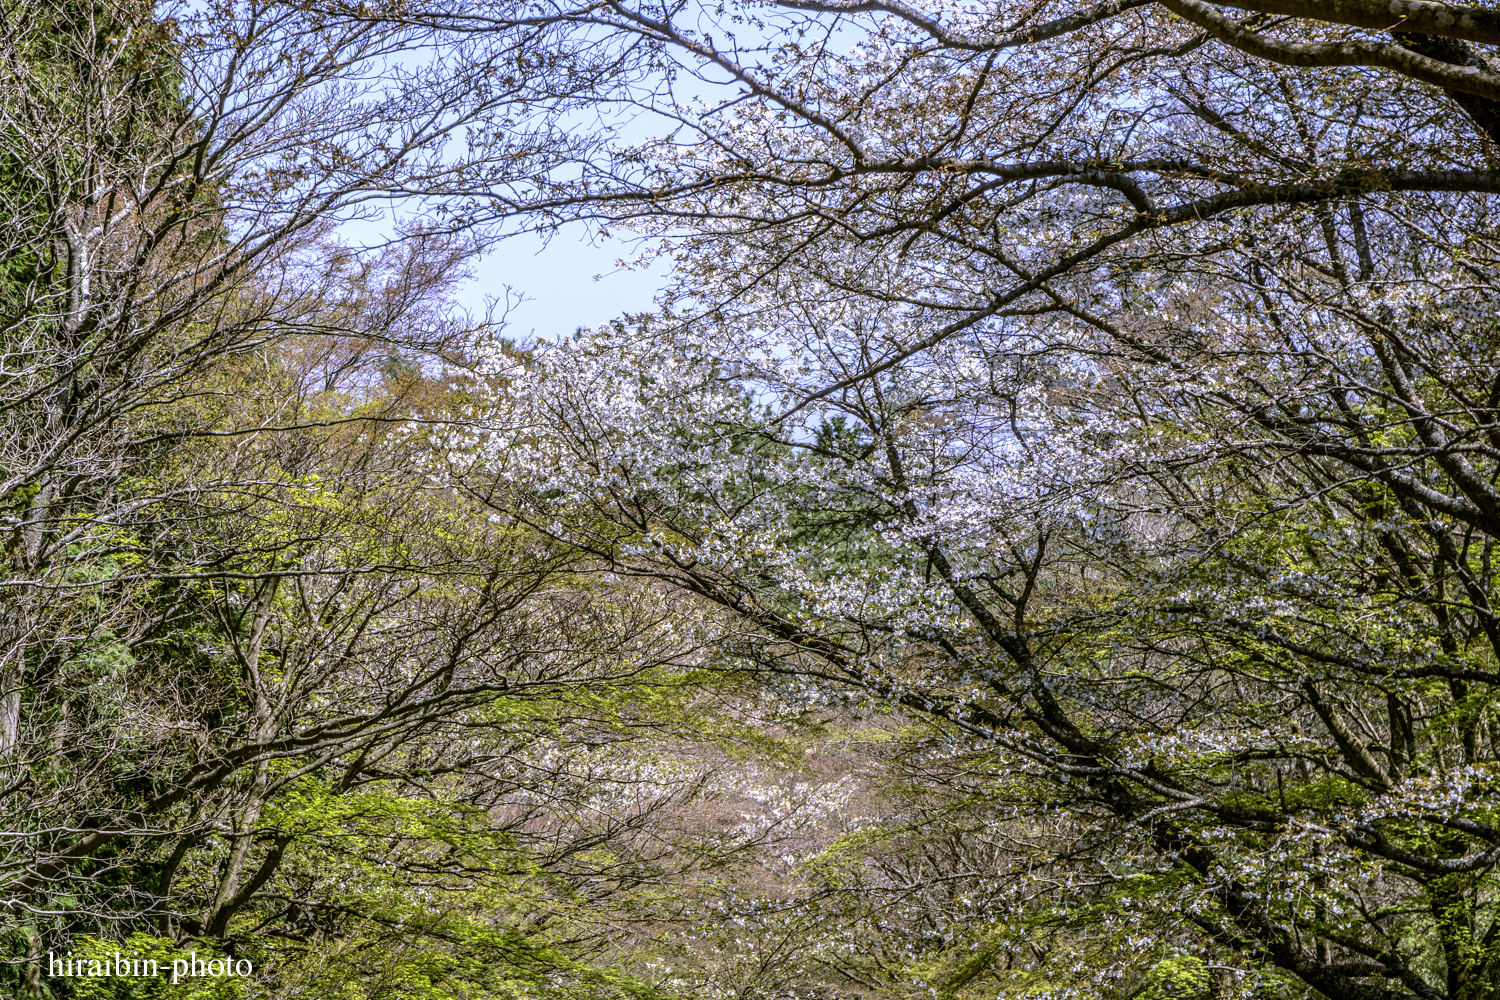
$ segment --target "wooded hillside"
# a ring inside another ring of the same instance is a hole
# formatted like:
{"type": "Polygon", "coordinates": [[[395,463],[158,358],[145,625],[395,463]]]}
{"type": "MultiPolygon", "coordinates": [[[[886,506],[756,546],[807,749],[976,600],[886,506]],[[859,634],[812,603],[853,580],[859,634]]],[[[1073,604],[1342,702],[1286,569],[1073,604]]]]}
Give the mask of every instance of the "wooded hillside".
{"type": "Polygon", "coordinates": [[[874,998],[1181,1000],[1500,1000],[1500,103],[1500,8],[1487,0],[1083,0],[683,2],[0,0],[0,994],[52,1000],[874,998]],[[455,304],[485,254],[513,235],[582,228],[668,266],[656,309],[588,330],[509,330],[503,288],[482,316],[455,304]],[[206,961],[249,973],[144,976],[123,960],[206,961]]]}

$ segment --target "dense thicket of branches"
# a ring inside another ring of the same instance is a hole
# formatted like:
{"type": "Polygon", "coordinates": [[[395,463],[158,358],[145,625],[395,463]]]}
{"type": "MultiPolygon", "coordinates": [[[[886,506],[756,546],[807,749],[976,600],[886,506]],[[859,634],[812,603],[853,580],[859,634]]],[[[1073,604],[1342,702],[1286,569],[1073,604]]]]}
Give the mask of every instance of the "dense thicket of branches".
{"type": "Polygon", "coordinates": [[[1500,636],[1493,610],[1497,424],[1492,11],[1427,4],[1245,5],[1165,4],[802,4],[715,11],[609,3],[586,19],[648,43],[663,85],[634,99],[677,123],[673,136],[586,172],[578,207],[668,238],[681,280],[662,318],[557,348],[511,374],[464,475],[483,500],[629,575],[670,583],[738,616],[726,640],[748,669],[796,680],[823,698],[843,688],[935,718],[981,782],[991,824],[959,823],[943,879],[993,884],[966,861],[986,842],[1011,888],[910,950],[901,969],[844,955],[834,962],[862,982],[897,984],[923,956],[955,955],[941,988],[1106,992],[1180,987],[1225,996],[1490,998],[1500,989],[1495,692],[1500,636]],[[1026,950],[1054,938],[1044,962],[1026,950]]]}
{"type": "Polygon", "coordinates": [[[250,954],[270,995],[1065,996],[1493,1000],[1500,995],[1500,633],[1494,543],[1500,533],[1499,14],[1490,4],[1176,0],[900,2],[285,4],[256,0],[169,8],[130,3],[0,6],[1,485],[7,565],[0,591],[0,891],[13,990],[65,998],[97,987],[42,974],[48,949],[250,954]],[[509,228],[573,222],[639,233],[675,266],[658,314],[518,352],[444,302],[472,256],[509,228]],[[391,238],[375,250],[340,243],[340,223],[381,219],[391,238]]]}
{"type": "MultiPolygon", "coordinates": [[[[501,44],[438,40],[429,29],[332,16],[278,3],[165,6],[128,2],[0,5],[0,491],[5,563],[0,588],[0,989],[9,995],[133,997],[168,984],[59,977],[46,957],[156,956],[164,967],[190,949],[252,961],[257,991],[280,996],[403,996],[451,979],[474,991],[593,989],[604,996],[632,986],[586,963],[605,939],[595,908],[635,885],[707,863],[703,854],[672,858],[640,825],[695,787],[692,770],[656,773],[618,758],[617,746],[670,725],[661,667],[695,652],[691,629],[662,633],[675,612],[653,595],[613,595],[577,584],[578,555],[518,528],[493,523],[421,473],[422,455],[395,427],[448,406],[455,389],[423,378],[424,365],[460,362],[496,328],[444,304],[484,232],[443,221],[432,200],[454,186],[503,184],[549,147],[544,133],[474,137],[455,155],[450,138],[538,98],[561,99],[553,81],[448,76],[434,58],[525,59],[526,31],[501,44]],[[342,245],[336,227],[384,215],[391,238],[373,249],[342,245]],[[632,709],[630,692],[646,687],[659,704],[632,709]]],[[[171,996],[242,995],[242,983],[173,986],[171,996]]]]}

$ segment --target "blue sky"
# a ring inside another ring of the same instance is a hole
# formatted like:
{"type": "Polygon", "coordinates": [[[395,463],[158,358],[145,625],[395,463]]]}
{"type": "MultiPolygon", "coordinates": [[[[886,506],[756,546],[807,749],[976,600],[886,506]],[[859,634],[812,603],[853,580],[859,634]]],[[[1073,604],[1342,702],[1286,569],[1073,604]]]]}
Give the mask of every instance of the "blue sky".
{"type": "Polygon", "coordinates": [[[567,226],[546,244],[534,234],[520,234],[505,240],[475,266],[476,278],[466,284],[458,296],[460,303],[476,312],[482,310],[486,296],[501,297],[507,284],[529,299],[510,314],[507,335],[519,340],[535,338],[549,340],[582,327],[591,328],[623,313],[651,310],[653,296],[665,280],[663,269],[635,271],[620,268],[615,261],[635,255],[634,245],[618,240],[592,240],[582,226],[567,226]]]}

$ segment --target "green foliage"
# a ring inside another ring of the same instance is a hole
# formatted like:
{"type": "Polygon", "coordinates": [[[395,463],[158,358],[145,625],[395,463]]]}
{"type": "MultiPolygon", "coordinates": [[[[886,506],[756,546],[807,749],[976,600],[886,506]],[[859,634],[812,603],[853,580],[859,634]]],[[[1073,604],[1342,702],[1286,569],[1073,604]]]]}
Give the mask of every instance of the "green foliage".
{"type": "Polygon", "coordinates": [[[1210,974],[1203,960],[1196,956],[1175,956],[1158,962],[1149,972],[1145,986],[1136,996],[1137,1000],[1205,1000],[1210,994],[1212,983],[1210,974]]]}

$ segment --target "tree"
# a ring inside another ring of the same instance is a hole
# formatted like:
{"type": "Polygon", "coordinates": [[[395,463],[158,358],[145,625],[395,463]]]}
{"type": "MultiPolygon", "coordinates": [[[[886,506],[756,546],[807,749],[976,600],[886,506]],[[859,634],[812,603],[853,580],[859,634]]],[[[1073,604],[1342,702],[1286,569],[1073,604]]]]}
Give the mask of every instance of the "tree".
{"type": "Polygon", "coordinates": [[[491,994],[588,988],[605,997],[643,988],[587,964],[601,937],[557,925],[662,866],[634,832],[653,812],[693,790],[691,774],[606,793],[589,782],[606,766],[581,748],[609,746],[665,724],[631,700],[670,687],[660,668],[695,653],[690,629],[667,636],[661,603],[572,585],[578,558],[519,527],[493,523],[425,475],[423,450],[391,430],[442,410],[454,389],[430,381],[432,366],[495,348],[496,322],[462,315],[444,298],[493,234],[493,213],[436,200],[461,186],[524,183],[553,150],[546,108],[529,134],[500,126],[538,101],[565,101],[579,58],[538,79],[517,72],[543,30],[522,28],[506,38],[442,39],[428,29],[274,3],[183,5],[65,3],[0,7],[1,339],[0,504],[5,515],[6,573],[0,584],[0,883],[9,990],[30,995],[132,994],[132,983],[80,984],[48,971],[46,952],[130,946],[165,955],[194,947],[252,958],[267,990],[337,991],[363,975],[366,995],[411,995],[424,980],[452,976],[491,994]],[[336,229],[351,220],[389,224],[381,246],[349,246],[336,229]],[[444,61],[477,69],[449,76],[444,61]]]}
{"type": "Polygon", "coordinates": [[[1162,3],[698,7],[604,4],[76,6],[4,15],[5,435],[0,464],[9,527],[0,712],[10,944],[19,967],[68,935],[308,956],[275,990],[437,991],[454,974],[474,993],[643,993],[647,986],[596,966],[615,938],[583,914],[605,900],[635,929],[650,885],[716,864],[712,850],[675,862],[642,833],[696,790],[680,769],[631,774],[587,748],[680,729],[684,665],[740,671],[814,706],[849,699],[917,721],[889,757],[936,786],[806,860],[807,893],[760,924],[781,941],[763,981],[799,982],[784,942],[809,932],[811,969],[873,991],[1021,992],[1492,1000],[1498,980],[1494,542],[1497,522],[1493,40],[1488,8],[1357,3],[1162,3]],[[490,328],[444,309],[442,292],[503,222],[544,227],[573,219],[636,228],[675,255],[677,280],[660,314],[530,353],[499,348],[490,328]],[[385,256],[338,244],[337,224],[392,201],[401,215],[385,256]],[[664,137],[626,140],[618,111],[667,124],[664,137]],[[865,927],[866,952],[838,951],[849,928],[865,927]]]}
{"type": "MultiPolygon", "coordinates": [[[[999,816],[1021,828],[1012,873],[1060,889],[1019,893],[976,916],[988,944],[962,929],[931,946],[991,956],[962,981],[1063,990],[1169,990],[1188,982],[1228,995],[1491,998],[1500,979],[1500,923],[1495,912],[1496,639],[1493,625],[1495,183],[1483,68],[1454,71],[1407,58],[1438,43],[1413,36],[1301,50],[1311,70],[1278,66],[1299,23],[1258,19],[1231,29],[1206,5],[1008,6],[926,12],[887,4],[828,8],[804,18],[761,7],[714,12],[610,4],[588,19],[651,43],[665,82],[635,99],[674,121],[676,133],[603,166],[570,193],[576,210],[665,237],[679,277],[662,317],[569,343],[510,369],[458,476],[479,498],[626,575],[667,583],[736,615],[722,641],[742,666],[829,698],[842,689],[928,716],[985,764],[999,816]],[[1005,970],[1005,941],[1047,925],[1072,959],[1005,970]],[[694,73],[700,104],[674,96],[694,73]]],[[[1366,4],[1331,5],[1320,16],[1366,30],[1366,4]]],[[[1488,46],[1480,9],[1460,34],[1416,33],[1488,46]]],[[[1264,14],[1308,14],[1303,5],[1262,4],[1264,14]]]]}

